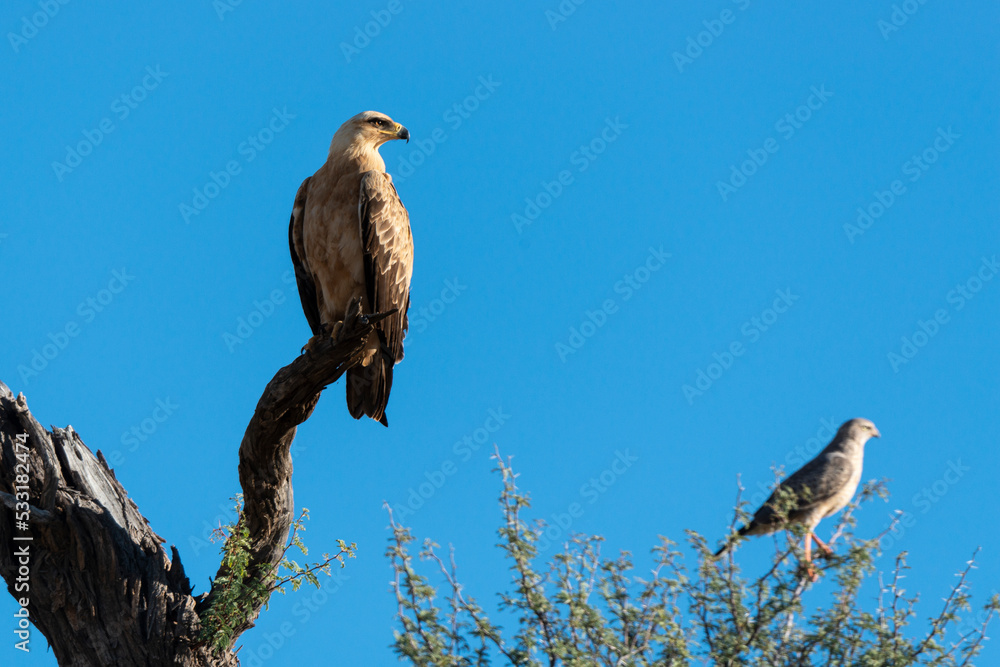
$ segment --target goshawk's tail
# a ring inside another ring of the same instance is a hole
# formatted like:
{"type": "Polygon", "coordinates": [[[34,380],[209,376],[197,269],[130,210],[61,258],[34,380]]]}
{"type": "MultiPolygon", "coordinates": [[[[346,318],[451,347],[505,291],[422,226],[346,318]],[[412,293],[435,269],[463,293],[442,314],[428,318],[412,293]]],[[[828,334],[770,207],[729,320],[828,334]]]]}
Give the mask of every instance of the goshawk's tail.
{"type": "Polygon", "coordinates": [[[722,556],[732,548],[736,541],[736,536],[746,536],[750,531],[752,524],[751,525],[745,526],[741,528],[734,534],[729,535],[721,548],[714,553],[714,557],[717,558],[722,556]]]}

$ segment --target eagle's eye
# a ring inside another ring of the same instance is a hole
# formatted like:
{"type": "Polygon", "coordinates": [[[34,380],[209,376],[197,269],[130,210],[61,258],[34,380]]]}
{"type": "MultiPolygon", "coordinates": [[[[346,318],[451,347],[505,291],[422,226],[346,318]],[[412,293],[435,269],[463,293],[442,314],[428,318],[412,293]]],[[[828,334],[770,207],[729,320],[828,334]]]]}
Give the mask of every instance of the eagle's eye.
{"type": "Polygon", "coordinates": [[[369,121],[369,122],[377,127],[382,127],[385,123],[384,119],[376,118],[369,121]]]}

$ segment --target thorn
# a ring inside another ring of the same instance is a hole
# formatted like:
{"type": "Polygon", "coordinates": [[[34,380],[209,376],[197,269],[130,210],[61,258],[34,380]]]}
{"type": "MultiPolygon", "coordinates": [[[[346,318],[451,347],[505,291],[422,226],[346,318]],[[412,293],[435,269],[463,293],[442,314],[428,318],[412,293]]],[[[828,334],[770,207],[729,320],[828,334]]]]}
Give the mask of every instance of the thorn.
{"type": "Polygon", "coordinates": [[[369,325],[373,325],[378,322],[381,321],[398,312],[398,308],[394,308],[390,310],[382,313],[376,313],[365,316],[362,316],[369,325]]]}

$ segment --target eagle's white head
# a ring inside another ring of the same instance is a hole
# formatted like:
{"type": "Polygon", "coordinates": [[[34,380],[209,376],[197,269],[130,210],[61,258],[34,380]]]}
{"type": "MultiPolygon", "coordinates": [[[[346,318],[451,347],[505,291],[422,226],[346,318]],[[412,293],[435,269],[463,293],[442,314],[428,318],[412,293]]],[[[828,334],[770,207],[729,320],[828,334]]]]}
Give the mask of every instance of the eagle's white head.
{"type": "Polygon", "coordinates": [[[358,162],[361,171],[374,170],[385,171],[384,163],[377,149],[387,141],[398,139],[410,140],[408,130],[385,114],[377,111],[365,111],[347,120],[336,132],[331,143],[328,160],[349,160],[358,162]]]}

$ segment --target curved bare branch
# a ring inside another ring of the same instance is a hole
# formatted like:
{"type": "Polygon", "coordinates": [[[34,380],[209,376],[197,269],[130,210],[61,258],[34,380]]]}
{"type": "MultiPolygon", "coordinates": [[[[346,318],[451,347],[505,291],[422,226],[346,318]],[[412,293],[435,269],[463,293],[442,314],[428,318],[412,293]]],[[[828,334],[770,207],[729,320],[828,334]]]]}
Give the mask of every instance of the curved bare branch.
{"type": "MultiPolygon", "coordinates": [[[[45,430],[31,414],[23,395],[16,396],[0,381],[0,572],[15,599],[26,601],[32,623],[45,635],[60,665],[167,664],[190,666],[236,666],[239,660],[230,650],[216,656],[198,638],[201,628],[200,614],[210,607],[214,592],[195,598],[175,547],[168,556],[163,544],[115,476],[99,450],[95,457],[72,428],[45,430]]],[[[239,474],[244,496],[244,519],[251,535],[251,572],[273,572],[280,560],[294,515],[290,448],[297,427],[311,415],[324,388],[334,382],[363,356],[363,341],[371,331],[374,318],[352,317],[336,341],[327,335],[312,339],[308,351],[277,372],[265,389],[246,430],[239,452],[239,474]]],[[[261,609],[257,605],[232,639],[249,628],[261,609]]]]}

